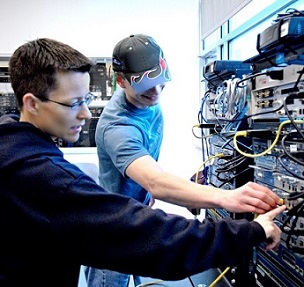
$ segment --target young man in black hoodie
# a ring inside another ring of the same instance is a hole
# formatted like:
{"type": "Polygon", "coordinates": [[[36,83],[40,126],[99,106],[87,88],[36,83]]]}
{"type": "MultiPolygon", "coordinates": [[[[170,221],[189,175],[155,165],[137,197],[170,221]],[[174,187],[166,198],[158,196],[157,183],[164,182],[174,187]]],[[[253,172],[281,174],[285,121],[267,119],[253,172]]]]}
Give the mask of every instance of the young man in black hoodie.
{"type": "Polygon", "coordinates": [[[1,252],[0,257],[0,286],[77,286],[80,265],[115,270],[119,272],[172,280],[180,279],[213,267],[224,267],[236,265],[258,243],[269,240],[268,248],[274,248],[280,240],[280,230],[271,220],[284,210],[285,205],[260,216],[252,222],[227,219],[216,222],[210,219],[200,222],[196,220],[188,220],[179,216],[167,216],[162,210],[154,210],[126,196],[106,192],[78,168],[64,159],[62,153],[55,144],[54,139],[59,138],[69,142],[76,142],[83,125],[91,116],[88,106],[93,98],[89,91],[89,72],[91,63],[89,59],[68,45],[51,39],[38,39],[20,46],[11,57],[9,67],[12,86],[20,107],[20,119],[6,115],[0,119],[0,176],[1,180],[0,205],[1,252]]]}

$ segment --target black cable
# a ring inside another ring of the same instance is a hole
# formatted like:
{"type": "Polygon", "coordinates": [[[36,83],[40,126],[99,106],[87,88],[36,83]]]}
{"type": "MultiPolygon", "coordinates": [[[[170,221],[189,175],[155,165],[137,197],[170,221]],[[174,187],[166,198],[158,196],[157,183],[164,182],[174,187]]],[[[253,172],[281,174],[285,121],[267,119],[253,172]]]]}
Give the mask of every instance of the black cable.
{"type": "Polygon", "coordinates": [[[196,286],[191,277],[188,277],[189,281],[190,282],[192,287],[196,287],[196,286]]]}
{"type": "Polygon", "coordinates": [[[266,72],[263,72],[259,73],[253,74],[247,77],[240,80],[236,83],[236,86],[239,88],[243,88],[247,86],[247,85],[240,86],[240,82],[241,83],[248,80],[255,78],[258,76],[262,75],[266,75],[266,72]]]}
{"type": "Polygon", "coordinates": [[[243,170],[237,174],[233,176],[227,180],[223,182],[220,186],[217,187],[220,188],[227,183],[231,182],[231,180],[235,179],[235,178],[251,169],[251,167],[248,168],[244,170],[243,170]]]}
{"type": "Polygon", "coordinates": [[[297,192],[290,194],[288,198],[289,199],[293,200],[301,198],[304,198],[304,192],[297,192]]]}
{"type": "Polygon", "coordinates": [[[298,126],[294,121],[294,120],[291,116],[291,115],[288,110],[287,106],[287,102],[290,101],[290,98],[304,98],[304,93],[300,93],[298,94],[289,94],[289,95],[285,97],[283,104],[285,112],[287,116],[291,122],[291,123],[295,128],[297,131],[301,136],[304,140],[304,135],[301,131],[298,126]]]}
{"type": "Polygon", "coordinates": [[[223,168],[219,168],[215,170],[215,171],[219,173],[228,172],[234,169],[239,166],[247,160],[247,157],[243,156],[243,157],[237,164],[233,165],[232,165],[229,167],[223,168]]]}
{"type": "Polygon", "coordinates": [[[278,157],[278,161],[279,161],[281,165],[284,169],[286,171],[293,176],[301,180],[304,180],[304,177],[302,177],[300,176],[288,169],[288,167],[283,163],[282,158],[285,156],[287,156],[283,154],[278,157]]]}
{"type": "Polygon", "coordinates": [[[304,16],[304,11],[302,10],[298,10],[294,8],[288,8],[285,12],[289,14],[278,14],[278,18],[273,21],[276,22],[286,19],[290,18],[292,16],[300,16],[300,15],[304,16]],[[293,12],[288,12],[291,11],[293,12]]]}
{"type": "Polygon", "coordinates": [[[300,71],[298,71],[299,75],[299,76],[296,81],[294,86],[293,89],[295,92],[297,89],[297,87],[300,81],[302,76],[304,73],[304,68],[300,71]]]}
{"type": "MultiPolygon", "coordinates": [[[[280,229],[286,233],[287,233],[286,244],[289,249],[296,252],[303,252],[303,248],[297,248],[291,245],[291,239],[292,235],[296,235],[297,233],[295,229],[298,220],[300,215],[304,212],[304,200],[303,200],[296,205],[287,212],[287,217],[283,223],[280,229]],[[288,223],[292,223],[290,227],[287,226],[288,223]]],[[[304,193],[300,193],[300,197],[304,197],[304,193]]]]}
{"type": "Polygon", "coordinates": [[[252,117],[266,114],[273,113],[274,113],[282,109],[283,107],[283,105],[282,105],[276,109],[269,111],[262,112],[253,114],[246,116],[245,115],[243,119],[247,119],[252,117]]]}
{"type": "MultiPolygon", "coordinates": [[[[229,159],[222,163],[220,162],[218,162],[218,165],[222,167],[223,168],[224,168],[231,165],[232,164],[241,160],[241,158],[245,157],[244,156],[239,154],[240,155],[235,156],[231,156],[231,159],[229,159]]],[[[221,159],[223,159],[222,157],[221,159]]],[[[224,159],[225,161],[225,158],[224,159]]]]}
{"type": "Polygon", "coordinates": [[[283,80],[283,70],[269,70],[271,71],[267,71],[253,74],[247,77],[240,80],[236,83],[236,86],[239,88],[243,88],[247,86],[248,85],[239,86],[239,84],[250,79],[255,78],[258,76],[265,75],[269,76],[271,79],[276,80],[283,80]]]}
{"type": "MultiPolygon", "coordinates": [[[[206,80],[208,84],[210,84],[215,88],[217,88],[217,85],[213,84],[209,79],[204,76],[206,75],[203,75],[204,79],[204,80],[202,80],[200,81],[203,82],[205,80],[206,80]]],[[[217,75],[220,79],[224,81],[224,79],[219,76],[221,75],[217,75]]]]}
{"type": "MultiPolygon", "coordinates": [[[[225,149],[227,145],[231,148],[229,149],[233,151],[235,150],[233,143],[232,146],[230,143],[233,139],[235,132],[231,132],[232,129],[233,131],[233,127],[230,127],[229,131],[225,132],[225,130],[227,127],[227,125],[223,128],[221,132],[217,132],[215,128],[215,132],[214,136],[216,135],[220,137],[221,139],[226,141],[221,148],[224,149],[225,149]]],[[[238,141],[238,144],[242,146],[242,147],[246,149],[246,151],[252,151],[252,148],[247,146],[241,142],[238,141]]]]}
{"type": "MultiPolygon", "coordinates": [[[[289,134],[284,136],[283,137],[281,141],[282,145],[282,147],[286,155],[287,156],[292,160],[297,163],[301,165],[304,165],[304,162],[295,157],[288,151],[286,147],[286,143],[285,143],[287,138],[291,135],[289,134]]],[[[299,154],[301,153],[296,153],[299,154]]]]}

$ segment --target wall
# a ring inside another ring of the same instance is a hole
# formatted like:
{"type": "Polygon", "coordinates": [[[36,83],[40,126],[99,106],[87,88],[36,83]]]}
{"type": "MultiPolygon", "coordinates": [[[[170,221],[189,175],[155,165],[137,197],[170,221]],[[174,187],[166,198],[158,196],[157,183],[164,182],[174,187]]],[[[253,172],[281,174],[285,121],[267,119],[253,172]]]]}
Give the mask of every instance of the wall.
{"type": "Polygon", "coordinates": [[[164,143],[161,154],[160,162],[164,169],[186,178],[190,177],[201,164],[200,140],[194,138],[191,131],[192,125],[197,122],[197,114],[199,107],[199,98],[198,40],[198,0],[110,0],[7,0],[0,0],[0,13],[1,17],[0,34],[0,55],[9,55],[19,46],[27,41],[40,37],[50,37],[64,42],[78,49],[89,57],[110,57],[114,46],[119,40],[131,34],[138,33],[143,33],[152,35],[162,47],[170,67],[173,79],[164,90],[162,97],[162,105],[166,122],[164,143]]]}
{"type": "Polygon", "coordinates": [[[215,0],[211,1],[207,0],[201,0],[201,38],[203,39],[208,36],[218,28],[222,25],[235,14],[250,2],[252,0],[215,0]],[[208,15],[212,15],[214,17],[208,17],[208,15]]]}

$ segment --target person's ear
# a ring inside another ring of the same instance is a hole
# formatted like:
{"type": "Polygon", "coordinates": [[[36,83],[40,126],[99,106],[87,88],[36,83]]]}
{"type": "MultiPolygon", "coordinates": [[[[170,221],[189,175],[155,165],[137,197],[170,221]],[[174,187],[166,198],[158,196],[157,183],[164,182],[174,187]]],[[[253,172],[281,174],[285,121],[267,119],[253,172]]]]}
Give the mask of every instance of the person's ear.
{"type": "Polygon", "coordinates": [[[38,114],[39,102],[38,104],[39,99],[35,97],[32,93],[28,93],[23,96],[23,109],[26,109],[29,113],[34,114],[38,114]]]}
{"type": "Polygon", "coordinates": [[[126,88],[125,81],[127,81],[125,78],[117,74],[116,77],[116,81],[118,85],[122,88],[126,88]]]}

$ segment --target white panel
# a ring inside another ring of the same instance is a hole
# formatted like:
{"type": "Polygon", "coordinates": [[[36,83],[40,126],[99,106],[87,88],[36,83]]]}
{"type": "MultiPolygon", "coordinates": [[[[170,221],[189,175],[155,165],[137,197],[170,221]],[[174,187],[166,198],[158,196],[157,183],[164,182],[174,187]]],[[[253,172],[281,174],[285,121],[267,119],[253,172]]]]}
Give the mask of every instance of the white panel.
{"type": "Polygon", "coordinates": [[[252,0],[202,0],[201,5],[201,39],[203,39],[209,35],[219,27],[240,10],[252,0]]]}

